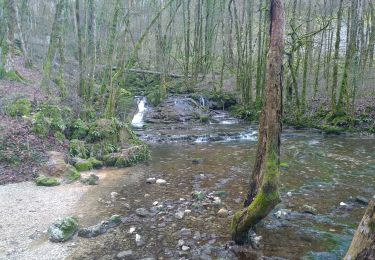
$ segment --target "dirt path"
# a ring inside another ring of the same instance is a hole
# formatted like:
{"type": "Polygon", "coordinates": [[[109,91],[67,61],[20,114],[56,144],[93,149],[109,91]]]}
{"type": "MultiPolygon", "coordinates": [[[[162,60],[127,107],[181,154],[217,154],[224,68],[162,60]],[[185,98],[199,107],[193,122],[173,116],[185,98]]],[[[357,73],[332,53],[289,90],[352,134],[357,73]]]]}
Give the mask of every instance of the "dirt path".
{"type": "Polygon", "coordinates": [[[89,225],[97,223],[106,218],[110,209],[110,193],[121,188],[124,182],[137,178],[137,174],[131,174],[130,169],[107,169],[96,172],[100,178],[100,184],[97,186],[85,186],[77,182],[72,184],[49,188],[47,187],[40,187],[31,182],[25,182],[0,186],[0,259],[66,259],[70,254],[78,246],[77,238],[64,243],[52,243],[48,241],[47,232],[48,226],[60,217],[73,215],[78,217],[80,225],[89,225]]]}

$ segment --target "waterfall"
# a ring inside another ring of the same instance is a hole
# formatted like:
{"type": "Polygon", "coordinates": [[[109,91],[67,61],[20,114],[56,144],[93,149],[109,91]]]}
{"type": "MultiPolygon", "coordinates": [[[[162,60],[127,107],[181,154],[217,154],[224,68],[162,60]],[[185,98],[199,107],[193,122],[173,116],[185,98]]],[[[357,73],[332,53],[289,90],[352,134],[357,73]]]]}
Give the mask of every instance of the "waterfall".
{"type": "Polygon", "coordinates": [[[142,98],[137,98],[138,111],[137,112],[134,116],[131,123],[133,127],[140,128],[142,128],[144,125],[144,120],[143,122],[144,115],[147,110],[146,105],[146,98],[144,97],[140,97],[142,98]]]}
{"type": "Polygon", "coordinates": [[[202,107],[205,107],[206,106],[206,102],[204,97],[202,96],[200,96],[199,99],[200,101],[199,102],[202,107]]]}

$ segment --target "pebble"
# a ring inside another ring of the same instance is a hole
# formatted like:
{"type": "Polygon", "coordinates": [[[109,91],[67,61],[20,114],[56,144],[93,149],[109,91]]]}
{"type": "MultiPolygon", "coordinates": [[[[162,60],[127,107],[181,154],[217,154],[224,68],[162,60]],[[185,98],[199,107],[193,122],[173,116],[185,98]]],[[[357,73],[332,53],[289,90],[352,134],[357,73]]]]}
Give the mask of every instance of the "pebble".
{"type": "Polygon", "coordinates": [[[185,244],[185,241],[183,239],[179,239],[181,240],[178,240],[178,246],[181,247],[185,244]]]}
{"type": "Polygon", "coordinates": [[[132,226],[131,228],[130,226],[129,233],[130,234],[135,233],[133,232],[137,229],[136,228],[132,226]]]}
{"type": "Polygon", "coordinates": [[[112,200],[116,200],[116,198],[119,194],[116,192],[111,192],[110,195],[112,200]]]}
{"type": "Polygon", "coordinates": [[[122,251],[117,254],[117,258],[120,259],[124,259],[129,257],[133,255],[133,254],[132,250],[125,250],[127,251],[122,251]]]}
{"type": "Polygon", "coordinates": [[[190,229],[182,228],[180,231],[180,235],[183,236],[190,236],[192,232],[191,231],[190,229]]]}
{"type": "Polygon", "coordinates": [[[340,206],[347,206],[349,205],[343,202],[340,202],[340,206]]]}
{"type": "Polygon", "coordinates": [[[162,185],[166,185],[167,184],[166,180],[161,179],[157,179],[156,182],[156,184],[162,185]]]}
{"type": "Polygon", "coordinates": [[[221,197],[214,197],[214,199],[213,204],[218,205],[220,205],[222,202],[220,198],[221,197]]]}
{"type": "Polygon", "coordinates": [[[227,217],[228,215],[228,210],[224,208],[221,208],[217,213],[218,216],[221,217],[227,217]]]}
{"type": "Polygon", "coordinates": [[[175,213],[175,217],[178,219],[180,219],[180,220],[184,218],[184,211],[179,211],[175,213]]]}
{"type": "Polygon", "coordinates": [[[287,196],[290,197],[292,196],[292,192],[288,191],[290,192],[287,192],[287,196]]]}
{"type": "Polygon", "coordinates": [[[183,245],[181,249],[184,251],[186,251],[190,250],[190,247],[185,245],[183,245]]]}
{"type": "Polygon", "coordinates": [[[142,238],[139,234],[136,234],[135,239],[137,247],[138,246],[143,246],[145,243],[142,238]]]}
{"type": "Polygon", "coordinates": [[[157,201],[153,202],[153,206],[157,206],[159,203],[160,202],[157,201]]]}
{"type": "Polygon", "coordinates": [[[147,217],[150,213],[144,208],[137,208],[139,209],[135,209],[137,210],[135,211],[138,216],[143,217],[147,217]]]}

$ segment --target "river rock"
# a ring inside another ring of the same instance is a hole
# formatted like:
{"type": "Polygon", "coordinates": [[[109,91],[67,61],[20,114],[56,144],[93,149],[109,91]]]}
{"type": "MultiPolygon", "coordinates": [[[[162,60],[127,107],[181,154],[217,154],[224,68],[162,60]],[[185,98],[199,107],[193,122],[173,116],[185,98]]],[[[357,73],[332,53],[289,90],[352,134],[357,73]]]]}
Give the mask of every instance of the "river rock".
{"type": "Polygon", "coordinates": [[[229,213],[227,209],[223,208],[221,208],[217,213],[217,214],[219,217],[223,217],[223,218],[228,216],[228,212],[229,213]]]}
{"type": "Polygon", "coordinates": [[[178,211],[175,213],[175,217],[180,220],[184,218],[184,213],[185,215],[184,211],[178,211]]]}
{"type": "Polygon", "coordinates": [[[146,181],[146,183],[151,184],[155,184],[156,182],[156,178],[148,178],[146,181]]]}
{"type": "Polygon", "coordinates": [[[187,251],[191,249],[189,248],[191,247],[184,245],[180,248],[184,251],[187,251]]]}
{"type": "Polygon", "coordinates": [[[48,228],[48,233],[50,241],[55,242],[64,242],[72,238],[74,234],[75,234],[78,228],[78,223],[76,218],[70,216],[58,220],[54,223],[48,228]]]}
{"type": "Polygon", "coordinates": [[[113,228],[117,226],[121,223],[121,217],[118,215],[113,215],[107,220],[93,226],[87,227],[88,228],[83,228],[78,231],[78,236],[86,238],[89,238],[96,237],[107,232],[108,230],[113,228]]]}
{"type": "Polygon", "coordinates": [[[112,201],[115,201],[119,194],[116,192],[111,192],[110,195],[112,201]]]}
{"type": "Polygon", "coordinates": [[[369,200],[362,196],[357,196],[355,199],[355,201],[359,203],[364,205],[368,205],[369,201],[369,200]]]}
{"type": "Polygon", "coordinates": [[[307,213],[310,214],[315,215],[317,214],[317,210],[313,207],[305,204],[306,205],[303,205],[302,209],[303,213],[307,213]]]}
{"type": "Polygon", "coordinates": [[[166,185],[167,184],[166,180],[161,179],[157,179],[156,182],[156,184],[162,185],[166,185]]]}
{"type": "Polygon", "coordinates": [[[180,231],[180,235],[183,236],[190,236],[192,234],[191,230],[186,228],[182,228],[180,231]]]}
{"type": "Polygon", "coordinates": [[[136,234],[135,239],[136,245],[139,247],[144,245],[145,243],[142,237],[138,234],[136,234]]]}
{"type": "Polygon", "coordinates": [[[98,185],[99,183],[99,178],[98,176],[94,174],[90,174],[89,176],[81,179],[81,183],[87,185],[98,185]]]}
{"type": "Polygon", "coordinates": [[[144,208],[140,208],[136,209],[136,214],[141,217],[146,217],[150,215],[150,212],[144,208]]]}
{"type": "Polygon", "coordinates": [[[126,259],[132,256],[133,254],[132,250],[125,250],[127,251],[122,251],[120,252],[116,255],[117,259],[126,259]]]}

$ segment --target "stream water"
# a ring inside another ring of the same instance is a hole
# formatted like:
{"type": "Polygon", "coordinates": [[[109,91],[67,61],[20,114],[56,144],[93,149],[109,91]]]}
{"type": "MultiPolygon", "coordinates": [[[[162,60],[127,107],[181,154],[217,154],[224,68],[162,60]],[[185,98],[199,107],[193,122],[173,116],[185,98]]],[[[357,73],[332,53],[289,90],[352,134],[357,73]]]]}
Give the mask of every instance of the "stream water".
{"type": "MultiPolygon", "coordinates": [[[[255,254],[288,259],[341,259],[345,254],[353,235],[366,207],[362,200],[375,197],[375,142],[373,138],[350,135],[329,136],[316,131],[283,130],[282,139],[282,159],[281,190],[282,202],[256,229],[257,236],[261,236],[258,249],[254,251],[251,246],[231,247],[229,227],[232,213],[241,208],[256,150],[256,127],[244,124],[228,124],[218,122],[214,124],[199,125],[189,124],[163,125],[154,125],[137,133],[150,144],[152,159],[145,165],[134,167],[132,171],[139,173],[140,180],[130,185],[121,182],[117,191],[123,199],[130,204],[125,207],[120,201],[108,210],[108,214],[115,213],[125,217],[122,225],[116,232],[101,237],[96,244],[90,244],[87,250],[76,254],[77,258],[83,255],[98,258],[106,256],[110,258],[124,250],[131,250],[134,258],[152,257],[162,259],[255,259],[255,254]],[[167,185],[147,184],[146,179],[150,177],[160,178],[167,181],[167,185]],[[149,216],[141,218],[133,214],[137,208],[144,208],[150,212],[149,216]],[[227,208],[229,217],[220,217],[217,213],[220,208],[227,208]],[[192,193],[198,191],[205,194],[205,198],[192,198],[192,193]],[[136,244],[135,232],[141,236],[143,243],[136,244]],[[128,233],[131,227],[136,228],[133,234],[128,233]]],[[[223,121],[232,120],[227,115],[219,115],[223,121]]]]}

